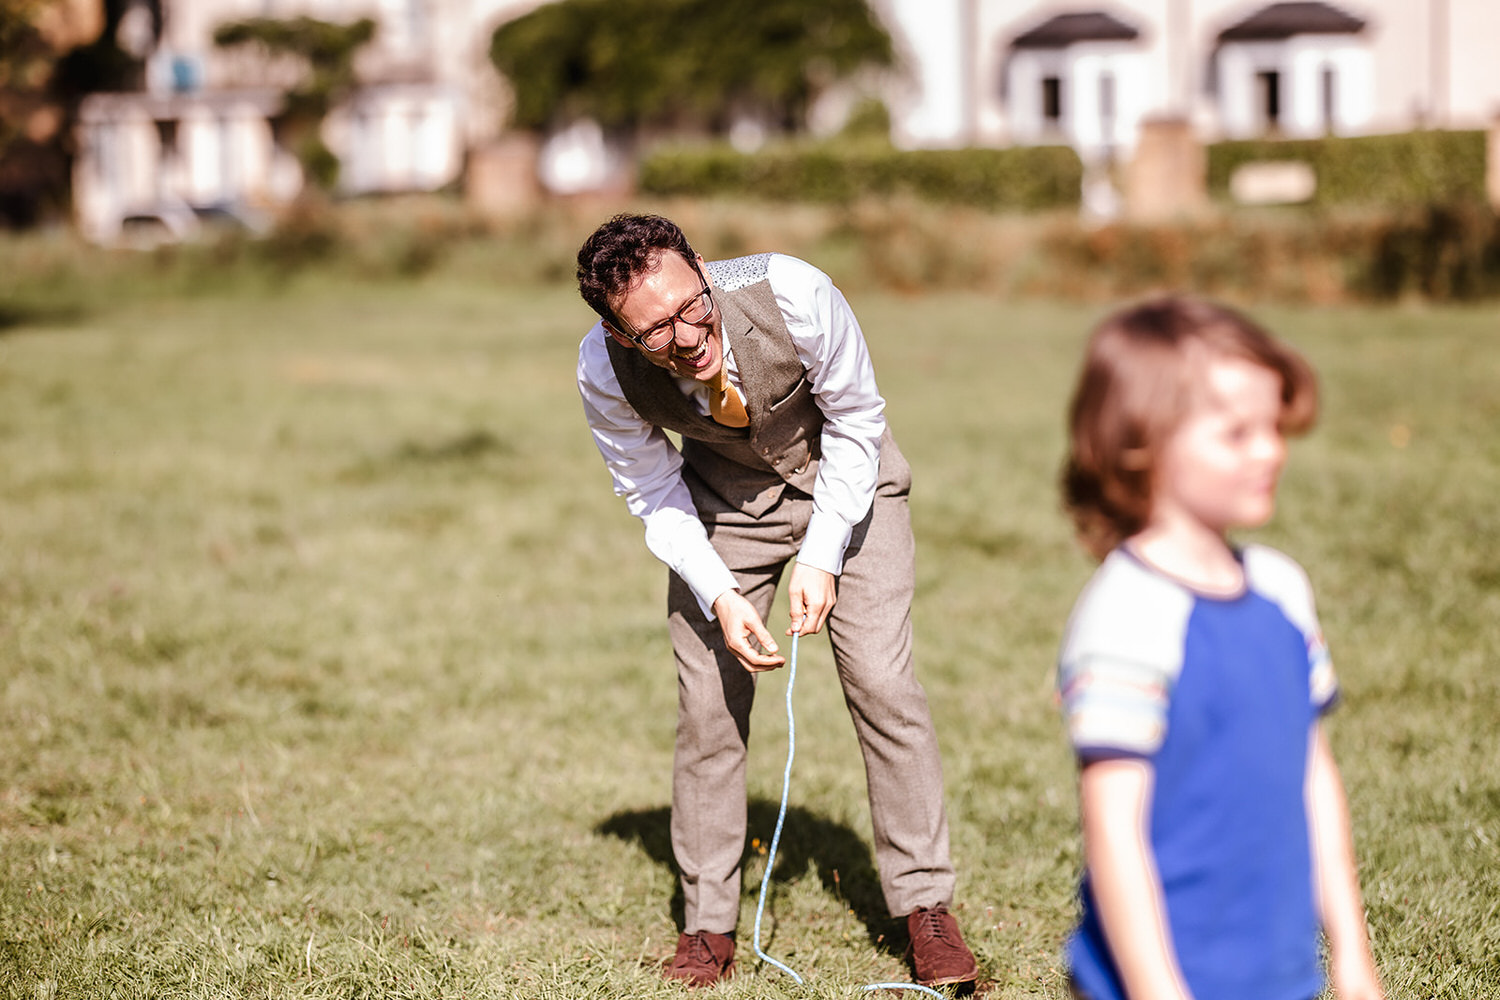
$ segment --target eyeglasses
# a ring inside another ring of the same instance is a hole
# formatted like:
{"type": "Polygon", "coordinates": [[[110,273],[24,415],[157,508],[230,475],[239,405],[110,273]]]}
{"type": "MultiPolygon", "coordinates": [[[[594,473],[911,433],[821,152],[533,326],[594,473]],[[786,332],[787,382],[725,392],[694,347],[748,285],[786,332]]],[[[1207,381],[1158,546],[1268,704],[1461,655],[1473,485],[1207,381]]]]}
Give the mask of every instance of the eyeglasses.
{"type": "Polygon", "coordinates": [[[712,294],[705,277],[700,273],[701,291],[669,318],[638,334],[626,332],[626,336],[647,351],[654,353],[663,350],[675,340],[677,323],[684,323],[695,326],[705,326],[714,309],[712,294]]]}

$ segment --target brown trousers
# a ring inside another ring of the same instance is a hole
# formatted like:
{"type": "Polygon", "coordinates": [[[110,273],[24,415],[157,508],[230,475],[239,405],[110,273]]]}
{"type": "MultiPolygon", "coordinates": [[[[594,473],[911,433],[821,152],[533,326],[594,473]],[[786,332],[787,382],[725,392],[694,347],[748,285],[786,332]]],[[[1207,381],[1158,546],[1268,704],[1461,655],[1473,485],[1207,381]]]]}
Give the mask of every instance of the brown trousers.
{"type": "MultiPolygon", "coordinates": [[[[917,908],[951,903],[955,878],[950,857],[939,751],[926,697],[913,672],[910,609],[914,588],[914,548],[907,498],[909,481],[903,460],[897,476],[883,477],[870,513],[855,530],[837,586],[837,601],[826,623],[835,663],[864,760],[878,868],[885,901],[892,915],[902,916],[917,908]]],[[[673,573],[669,585],[669,629],[679,671],[679,711],[674,762],[671,837],[685,898],[685,930],[731,933],[736,925],[740,906],[741,862],[746,836],[746,761],[754,678],[725,647],[719,623],[705,619],[688,587],[673,573]]],[[[783,567],[794,557],[812,511],[812,498],[790,487],[772,509],[753,517],[729,506],[689,473],[686,477],[713,544],[787,654],[781,617],[772,624],[770,610],[783,567]]]]}

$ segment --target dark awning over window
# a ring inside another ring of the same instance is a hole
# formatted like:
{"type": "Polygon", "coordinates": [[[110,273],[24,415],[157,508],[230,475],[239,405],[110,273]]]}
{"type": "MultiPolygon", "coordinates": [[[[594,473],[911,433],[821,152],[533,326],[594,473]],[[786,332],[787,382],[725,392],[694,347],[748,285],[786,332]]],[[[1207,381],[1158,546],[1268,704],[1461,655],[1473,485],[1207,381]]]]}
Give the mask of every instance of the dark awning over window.
{"type": "Polygon", "coordinates": [[[1016,49],[1047,49],[1064,48],[1075,43],[1090,41],[1129,41],[1139,38],[1139,31],[1109,14],[1102,12],[1059,14],[1036,27],[1016,37],[1010,45],[1016,49]]]}
{"type": "Polygon", "coordinates": [[[1361,32],[1366,25],[1365,21],[1323,2],[1283,2],[1270,5],[1221,32],[1219,42],[1282,40],[1301,34],[1348,34],[1361,32]]]}

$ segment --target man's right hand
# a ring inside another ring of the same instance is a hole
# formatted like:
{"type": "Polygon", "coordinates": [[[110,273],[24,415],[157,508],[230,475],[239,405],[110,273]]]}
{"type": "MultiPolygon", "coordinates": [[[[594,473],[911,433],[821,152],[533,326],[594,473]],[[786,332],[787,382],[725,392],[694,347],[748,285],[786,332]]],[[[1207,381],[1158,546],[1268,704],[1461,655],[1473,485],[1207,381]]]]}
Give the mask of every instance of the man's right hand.
{"type": "Polygon", "coordinates": [[[784,665],[785,658],[776,654],[777,644],[752,604],[739,591],[727,590],[714,601],[713,609],[724,635],[727,647],[741,662],[748,671],[757,672],[772,670],[784,665]]]}

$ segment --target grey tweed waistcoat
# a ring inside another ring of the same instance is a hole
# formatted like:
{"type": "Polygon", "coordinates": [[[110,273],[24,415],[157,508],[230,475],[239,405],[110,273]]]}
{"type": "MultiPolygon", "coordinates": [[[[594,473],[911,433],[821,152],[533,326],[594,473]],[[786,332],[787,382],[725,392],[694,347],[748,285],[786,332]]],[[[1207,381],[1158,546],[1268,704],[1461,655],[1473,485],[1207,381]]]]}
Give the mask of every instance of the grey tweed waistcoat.
{"type": "Polygon", "coordinates": [[[685,466],[731,507],[755,516],[774,505],[786,484],[811,495],[820,457],[820,437],[824,419],[766,276],[768,253],[705,265],[714,285],[715,302],[732,345],[749,417],[748,428],[729,428],[700,413],[666,370],[653,364],[637,350],[608,341],[609,356],[625,397],[645,421],[680,435],[685,466]]]}

